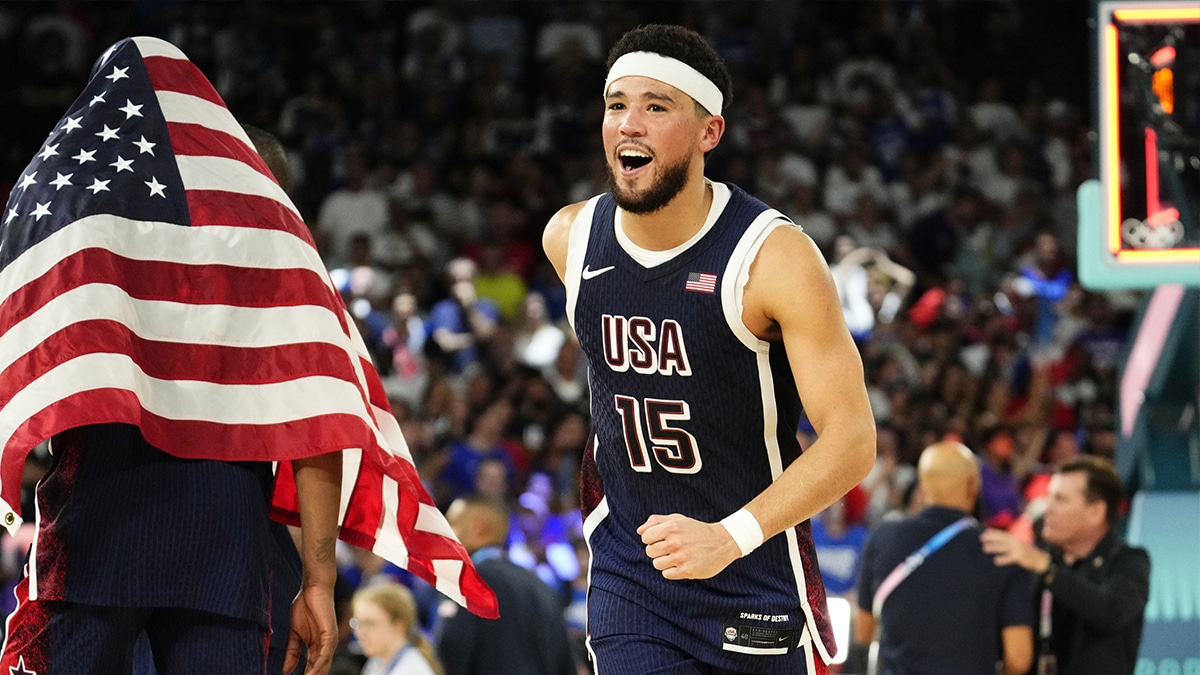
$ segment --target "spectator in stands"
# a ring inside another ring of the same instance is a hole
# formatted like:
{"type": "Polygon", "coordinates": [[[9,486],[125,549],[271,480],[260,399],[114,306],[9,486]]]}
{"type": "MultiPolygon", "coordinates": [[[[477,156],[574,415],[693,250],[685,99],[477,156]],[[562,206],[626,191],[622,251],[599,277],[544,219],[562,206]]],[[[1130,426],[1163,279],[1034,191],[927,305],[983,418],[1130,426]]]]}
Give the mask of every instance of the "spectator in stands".
{"type": "Polygon", "coordinates": [[[846,221],[846,231],[860,245],[887,252],[894,250],[899,240],[896,227],[888,218],[878,196],[871,193],[860,195],[856,211],[846,221]]]}
{"type": "Polygon", "coordinates": [[[442,504],[475,491],[478,471],[485,460],[494,459],[504,463],[507,469],[506,481],[510,486],[518,475],[515,460],[506,448],[504,433],[512,414],[512,404],[503,397],[490,402],[473,421],[469,435],[454,442],[442,452],[441,469],[428,477],[440,488],[434,493],[442,504]]]}
{"type": "Polygon", "coordinates": [[[826,211],[818,207],[815,200],[817,195],[815,183],[796,183],[779,208],[786,215],[806,232],[824,252],[828,252],[829,248],[838,232],[838,225],[832,216],[826,211]]]}
{"type": "Polygon", "coordinates": [[[870,163],[867,149],[858,144],[852,144],[842,155],[840,160],[830,165],[824,176],[824,205],[837,221],[845,223],[853,217],[860,204],[860,200],[863,195],[870,194],[880,201],[887,200],[887,193],[880,170],[870,163]]]}
{"type": "MultiPolygon", "coordinates": [[[[1058,304],[1065,298],[1074,280],[1074,275],[1065,267],[1060,246],[1055,236],[1049,232],[1042,232],[1037,236],[1034,246],[1034,258],[1031,264],[1021,270],[1019,278],[1014,281],[1014,287],[1018,294],[1032,300],[1035,310],[1035,321],[1033,332],[1034,347],[1038,349],[1055,348],[1056,328],[1060,317],[1058,304]]],[[[1062,350],[1062,345],[1057,345],[1056,353],[1062,350]]]]}
{"type": "Polygon", "coordinates": [[[985,551],[994,556],[997,565],[1015,564],[1039,576],[1041,614],[1039,636],[1044,636],[1039,647],[1037,672],[1056,672],[1060,675],[1129,675],[1135,671],[1149,589],[1150,560],[1145,549],[1129,546],[1115,530],[1122,499],[1121,479],[1110,461],[1092,456],[1081,456],[1060,465],[1050,479],[1049,496],[1041,532],[1043,543],[1037,546],[1027,544],[1008,532],[992,529],[981,535],[985,551]]]}
{"type": "Polygon", "coordinates": [[[344,170],[344,187],[327,196],[321,206],[316,222],[319,232],[328,243],[328,249],[321,252],[329,268],[343,267],[351,262],[351,242],[355,235],[360,233],[373,237],[383,232],[388,221],[388,204],[385,196],[368,184],[368,166],[360,150],[347,154],[344,170]]]}
{"type": "Polygon", "coordinates": [[[1012,468],[1016,445],[1013,432],[1005,426],[992,431],[986,439],[980,462],[982,479],[981,490],[982,515],[988,524],[997,527],[1007,527],[1020,513],[1023,506],[1021,498],[1020,483],[1012,468]]]}
{"type": "Polygon", "coordinates": [[[823,581],[827,592],[831,596],[838,596],[853,601],[864,545],[869,532],[863,523],[866,505],[867,495],[861,487],[856,486],[841,499],[832,504],[811,520],[814,546],[816,550],[823,581]]]}
{"type": "Polygon", "coordinates": [[[447,296],[431,308],[426,324],[426,332],[454,373],[460,373],[480,357],[479,348],[491,338],[501,317],[498,307],[492,301],[477,296],[474,286],[476,264],[468,258],[459,257],[447,263],[446,274],[447,296]]]}
{"type": "Polygon", "coordinates": [[[417,617],[417,608],[412,592],[400,584],[388,581],[374,584],[361,589],[354,594],[352,627],[364,654],[369,657],[362,670],[362,675],[443,675],[443,670],[431,644],[422,633],[417,617]]]}
{"type": "Polygon", "coordinates": [[[914,467],[899,456],[900,444],[897,430],[888,422],[879,422],[877,429],[877,449],[875,466],[861,484],[867,496],[867,511],[865,515],[865,523],[869,529],[873,529],[878,523],[894,515],[903,508],[904,493],[916,482],[916,472],[914,467]]]}
{"type": "Polygon", "coordinates": [[[924,449],[918,465],[918,481],[926,506],[917,514],[900,521],[882,523],[869,535],[863,554],[854,631],[856,640],[865,645],[873,640],[879,628],[879,675],[910,673],[965,673],[1020,675],[1026,673],[1033,661],[1033,611],[1029,602],[1034,578],[1018,566],[997,567],[985,552],[978,539],[983,529],[973,517],[981,483],[974,455],[968,448],[956,442],[941,442],[924,449]]]}
{"type": "Polygon", "coordinates": [[[494,239],[487,239],[479,248],[479,265],[473,281],[477,295],[482,299],[489,300],[495,304],[500,312],[502,320],[508,325],[514,325],[520,318],[522,304],[525,299],[527,289],[524,279],[507,265],[504,242],[494,239]]]}
{"type": "Polygon", "coordinates": [[[566,334],[561,327],[550,321],[544,295],[535,291],[527,293],[522,304],[520,321],[515,330],[515,346],[518,358],[522,364],[540,371],[553,363],[566,340],[566,334]]]}
{"type": "Polygon", "coordinates": [[[955,190],[949,203],[942,209],[916,222],[904,243],[904,252],[899,261],[917,273],[919,282],[926,286],[940,284],[954,276],[953,270],[947,267],[957,256],[962,239],[980,222],[980,201],[977,193],[971,189],[961,188],[955,190]]]}
{"type": "Polygon", "coordinates": [[[858,342],[869,340],[875,321],[874,311],[868,300],[868,275],[865,266],[873,257],[874,249],[858,246],[853,236],[843,235],[835,239],[833,257],[835,262],[829,268],[837,289],[844,319],[853,338],[858,342]]]}

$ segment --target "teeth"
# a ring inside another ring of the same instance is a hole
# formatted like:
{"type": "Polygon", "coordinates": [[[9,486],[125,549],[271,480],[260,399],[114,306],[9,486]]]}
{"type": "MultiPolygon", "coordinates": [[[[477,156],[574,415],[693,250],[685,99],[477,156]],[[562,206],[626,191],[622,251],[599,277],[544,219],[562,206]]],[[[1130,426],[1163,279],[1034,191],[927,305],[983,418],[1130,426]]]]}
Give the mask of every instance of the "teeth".
{"type": "Polygon", "coordinates": [[[620,157],[629,157],[649,159],[649,155],[640,152],[635,150],[625,150],[620,153],[620,157]]]}

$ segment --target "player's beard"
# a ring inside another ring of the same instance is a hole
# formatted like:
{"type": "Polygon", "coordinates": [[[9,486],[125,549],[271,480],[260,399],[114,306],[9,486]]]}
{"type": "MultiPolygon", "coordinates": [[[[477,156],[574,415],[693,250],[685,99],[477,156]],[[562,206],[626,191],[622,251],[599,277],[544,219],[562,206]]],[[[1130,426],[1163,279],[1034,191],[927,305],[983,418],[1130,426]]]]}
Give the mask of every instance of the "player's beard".
{"type": "Polygon", "coordinates": [[[685,158],[676,164],[667,166],[662,170],[654,183],[647,189],[640,193],[624,190],[619,186],[610,163],[605,162],[610,190],[618,207],[627,212],[643,215],[653,213],[661,209],[671,202],[682,190],[688,182],[689,160],[685,158]]]}

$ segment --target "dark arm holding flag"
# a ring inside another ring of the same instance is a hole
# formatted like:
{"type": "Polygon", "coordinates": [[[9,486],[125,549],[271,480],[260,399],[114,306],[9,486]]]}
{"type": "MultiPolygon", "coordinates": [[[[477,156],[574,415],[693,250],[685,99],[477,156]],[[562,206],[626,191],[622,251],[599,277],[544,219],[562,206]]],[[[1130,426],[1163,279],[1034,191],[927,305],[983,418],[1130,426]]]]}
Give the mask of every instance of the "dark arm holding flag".
{"type": "Polygon", "coordinates": [[[334,585],[337,574],[335,552],[338,529],[338,505],[340,501],[342,462],[341,451],[293,461],[301,518],[301,555],[303,562],[303,580],[300,594],[293,603],[290,633],[284,673],[292,672],[299,660],[301,641],[309,647],[305,675],[322,675],[328,671],[338,639],[338,630],[334,607],[334,585]]]}

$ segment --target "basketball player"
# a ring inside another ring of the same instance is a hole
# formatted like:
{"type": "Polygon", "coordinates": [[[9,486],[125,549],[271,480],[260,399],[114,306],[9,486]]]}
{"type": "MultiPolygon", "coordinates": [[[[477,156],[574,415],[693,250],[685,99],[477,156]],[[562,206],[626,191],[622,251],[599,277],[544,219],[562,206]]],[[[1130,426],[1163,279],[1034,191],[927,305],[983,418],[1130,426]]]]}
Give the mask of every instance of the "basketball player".
{"type": "Polygon", "coordinates": [[[709,181],[704,177],[704,157],[719,144],[726,125],[721,111],[729,99],[730,75],[714,50],[693,30],[650,24],[623,35],[610,53],[602,134],[612,192],[560,209],[545,229],[543,245],[568,291],[568,314],[589,361],[595,448],[585,459],[584,527],[592,553],[588,605],[589,650],[598,673],[824,673],[834,648],[808,520],[866,476],[874,459],[874,426],[865,390],[861,361],[846,327],[828,269],[814,243],[787,219],[735,186],[709,181]],[[819,439],[802,454],[795,435],[802,403],[819,439]]]}

